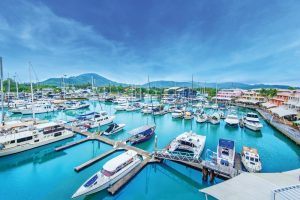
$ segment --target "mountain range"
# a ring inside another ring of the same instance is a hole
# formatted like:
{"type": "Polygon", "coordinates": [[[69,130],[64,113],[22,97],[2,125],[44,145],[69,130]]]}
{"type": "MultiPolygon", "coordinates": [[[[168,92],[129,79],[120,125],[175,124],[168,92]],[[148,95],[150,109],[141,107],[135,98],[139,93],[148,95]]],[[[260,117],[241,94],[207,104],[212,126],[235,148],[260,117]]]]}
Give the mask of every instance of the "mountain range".
{"type": "MultiPolygon", "coordinates": [[[[112,81],[106,78],[95,73],[87,73],[76,76],[69,77],[64,79],[65,84],[70,85],[82,85],[87,83],[91,84],[93,79],[95,86],[100,86],[117,85],[128,86],[128,84],[116,82],[117,81],[112,81]]],[[[287,89],[291,86],[285,85],[279,85],[257,84],[249,84],[237,82],[225,82],[215,83],[193,82],[194,87],[200,87],[215,88],[215,87],[224,89],[229,88],[251,89],[266,88],[270,88],[287,89]]],[[[140,85],[140,86],[144,87],[148,87],[149,83],[151,87],[167,88],[170,87],[192,87],[192,82],[166,81],[162,80],[160,81],[154,81],[140,85]]],[[[62,86],[63,78],[50,78],[46,80],[41,82],[39,84],[58,86],[62,86]]],[[[299,87],[296,88],[299,89],[299,87]]]]}

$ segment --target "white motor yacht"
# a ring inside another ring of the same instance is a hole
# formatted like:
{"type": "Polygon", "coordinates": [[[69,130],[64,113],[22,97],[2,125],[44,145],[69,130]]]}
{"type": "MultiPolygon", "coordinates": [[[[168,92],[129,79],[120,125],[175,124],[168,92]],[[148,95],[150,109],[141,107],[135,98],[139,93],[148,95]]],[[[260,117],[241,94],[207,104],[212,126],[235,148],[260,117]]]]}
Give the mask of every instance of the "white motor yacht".
{"type": "Polygon", "coordinates": [[[168,152],[183,151],[191,152],[195,155],[193,157],[197,160],[200,156],[204,148],[206,139],[206,136],[196,134],[191,131],[189,132],[185,132],[181,134],[172,141],[168,148],[168,152]]]}
{"type": "Polygon", "coordinates": [[[22,131],[14,132],[7,134],[0,134],[0,157],[28,150],[45,145],[65,139],[69,138],[74,136],[74,132],[65,128],[63,124],[59,122],[46,122],[48,123],[43,123],[35,125],[31,125],[27,128],[22,131]]]}
{"type": "Polygon", "coordinates": [[[196,120],[196,122],[201,123],[207,122],[208,118],[208,117],[204,112],[203,114],[197,115],[196,120]]]}
{"type": "Polygon", "coordinates": [[[101,111],[98,113],[94,113],[89,117],[85,119],[84,118],[83,125],[84,127],[89,128],[94,128],[102,126],[107,124],[112,123],[115,118],[115,116],[109,116],[107,112],[105,111],[101,111]]]}
{"type": "Polygon", "coordinates": [[[182,118],[184,114],[184,111],[182,110],[174,110],[171,115],[172,115],[172,118],[182,118]]]}
{"type": "Polygon", "coordinates": [[[220,116],[218,112],[213,113],[209,118],[209,121],[210,123],[216,125],[214,124],[219,124],[220,122],[220,116]]]}
{"type": "Polygon", "coordinates": [[[230,115],[229,113],[225,119],[226,125],[233,126],[238,126],[239,122],[239,120],[238,116],[234,113],[230,113],[230,115]]]}
{"type": "Polygon", "coordinates": [[[263,126],[260,122],[259,119],[258,115],[254,113],[247,113],[247,114],[243,119],[243,123],[245,127],[254,131],[260,131],[263,126]]]}
{"type": "Polygon", "coordinates": [[[141,163],[141,160],[135,151],[131,150],[129,150],[126,152],[121,154],[105,163],[101,171],[99,171],[91,177],[73,194],[72,198],[76,198],[76,197],[89,195],[100,191],[109,187],[113,184],[119,180],[131,171],[137,166],[141,163]]]}
{"type": "Polygon", "coordinates": [[[247,170],[247,171],[252,172],[260,172],[262,170],[262,166],[259,154],[258,153],[257,149],[249,147],[243,146],[242,153],[241,152],[242,162],[244,166],[247,170]]]}

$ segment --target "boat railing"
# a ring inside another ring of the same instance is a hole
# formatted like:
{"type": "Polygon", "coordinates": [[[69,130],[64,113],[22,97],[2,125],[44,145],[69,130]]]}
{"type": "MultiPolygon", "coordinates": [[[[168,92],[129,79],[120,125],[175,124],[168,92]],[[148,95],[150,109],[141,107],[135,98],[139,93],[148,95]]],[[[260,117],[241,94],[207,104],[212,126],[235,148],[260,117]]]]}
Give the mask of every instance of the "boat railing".
{"type": "Polygon", "coordinates": [[[168,151],[164,149],[162,150],[156,150],[154,153],[154,157],[162,159],[172,160],[177,161],[182,161],[192,163],[201,164],[201,162],[202,162],[200,158],[195,158],[193,153],[188,152],[176,151],[168,151]]]}
{"type": "Polygon", "coordinates": [[[294,185],[281,188],[278,188],[272,191],[272,200],[281,199],[297,199],[299,198],[300,188],[300,184],[296,185],[294,185]]]}

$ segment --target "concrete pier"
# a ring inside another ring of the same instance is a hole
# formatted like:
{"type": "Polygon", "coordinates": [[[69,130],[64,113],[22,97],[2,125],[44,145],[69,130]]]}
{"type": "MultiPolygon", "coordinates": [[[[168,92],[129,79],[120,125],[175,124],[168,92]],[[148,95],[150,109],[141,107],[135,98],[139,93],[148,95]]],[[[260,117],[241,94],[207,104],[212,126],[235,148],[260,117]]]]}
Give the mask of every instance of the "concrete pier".
{"type": "Polygon", "coordinates": [[[146,158],[148,159],[143,160],[141,164],[136,167],[130,172],[125,176],[114,184],[113,186],[108,189],[108,193],[109,192],[113,195],[117,192],[126,184],[136,175],[149,163],[150,159],[146,158]]]}
{"type": "Polygon", "coordinates": [[[68,143],[65,145],[55,148],[55,151],[59,151],[72,147],[76,145],[81,144],[91,139],[87,138],[89,137],[76,141],[68,143]]]}
{"type": "Polygon", "coordinates": [[[104,153],[84,163],[74,168],[75,171],[78,172],[84,169],[97,162],[114,153],[117,151],[122,150],[120,149],[111,149],[111,150],[104,153]]]}

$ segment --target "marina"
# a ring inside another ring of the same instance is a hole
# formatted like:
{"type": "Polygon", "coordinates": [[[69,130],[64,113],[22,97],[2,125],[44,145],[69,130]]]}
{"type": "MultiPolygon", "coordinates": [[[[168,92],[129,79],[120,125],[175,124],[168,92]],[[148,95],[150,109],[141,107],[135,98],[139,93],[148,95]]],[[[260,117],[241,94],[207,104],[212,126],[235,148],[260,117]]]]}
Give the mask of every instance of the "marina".
{"type": "MultiPolygon", "coordinates": [[[[240,128],[226,127],[225,121],[221,120],[219,125],[210,125],[209,123],[199,124],[195,120],[189,121],[182,119],[172,119],[171,114],[156,118],[155,121],[158,131],[156,129],[156,143],[154,138],[149,141],[151,145],[140,144],[136,146],[125,145],[125,143],[131,135],[126,132],[136,126],[130,122],[132,120],[139,119],[145,122],[149,120],[149,116],[145,116],[139,112],[129,113],[125,112],[116,114],[116,122],[129,124],[124,132],[117,133],[109,136],[102,136],[101,133],[107,127],[101,127],[100,132],[87,131],[70,125],[65,125],[66,128],[80,134],[83,138],[76,141],[67,143],[52,150],[59,152],[70,151],[67,149],[79,148],[83,145],[85,146],[94,142],[106,144],[110,146],[107,150],[99,154],[95,154],[93,158],[84,160],[72,167],[75,172],[79,174],[89,171],[97,166],[104,161],[119,152],[126,150],[135,150],[145,159],[141,165],[122,179],[115,183],[108,191],[111,194],[118,194],[119,191],[127,188],[127,184],[132,185],[142,172],[154,165],[166,165],[173,166],[170,162],[174,162],[184,166],[198,174],[197,177],[198,186],[199,188],[204,176],[208,175],[207,180],[209,181],[213,170],[214,183],[234,177],[235,177],[242,168],[242,166],[238,164],[233,171],[223,169],[212,166],[210,162],[205,161],[206,157],[205,152],[209,149],[216,149],[211,145],[216,143],[206,142],[204,150],[200,159],[194,159],[192,155],[187,154],[177,155],[168,155],[160,153],[161,148],[165,148],[171,141],[170,137],[166,138],[161,136],[165,135],[166,131],[159,126],[164,123],[168,123],[180,130],[184,130],[188,131],[192,123],[193,131],[206,132],[207,141],[211,141],[213,134],[220,134],[220,128],[223,127],[222,130],[229,133],[228,136],[236,141],[240,136],[232,134],[243,134],[248,140],[252,138],[256,140],[260,140],[260,135],[249,130],[240,128]],[[130,121],[123,120],[130,117],[130,121]]],[[[113,112],[113,105],[109,103],[99,103],[91,101],[89,102],[91,109],[96,109],[100,106],[108,112],[113,112]]],[[[268,158],[262,152],[261,157],[264,166],[263,171],[277,171],[275,162],[271,165],[266,164],[268,158]]],[[[277,138],[288,143],[292,146],[291,142],[281,136],[281,133],[276,132],[277,138]]],[[[243,116],[248,110],[241,107],[238,111],[239,116],[243,116]]],[[[262,130],[267,129],[277,132],[264,121],[263,122],[264,126],[262,130]]],[[[242,163],[238,153],[235,157],[235,163],[242,163]]],[[[294,168],[284,165],[285,170],[280,166],[283,171],[294,168]]],[[[261,145],[260,151],[264,152],[264,149],[261,145]]],[[[295,154],[298,151],[295,145],[295,154]]],[[[54,112],[49,115],[55,116],[54,112]]],[[[292,161],[286,164],[293,164],[292,161]]],[[[296,167],[299,163],[294,163],[296,167]]],[[[67,112],[65,111],[56,111],[59,112],[67,112]]],[[[68,121],[72,121],[71,117],[68,121]]],[[[294,155],[289,153],[289,156],[294,155]]],[[[176,168],[180,167],[176,165],[176,168]]]]}

